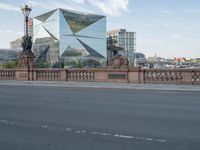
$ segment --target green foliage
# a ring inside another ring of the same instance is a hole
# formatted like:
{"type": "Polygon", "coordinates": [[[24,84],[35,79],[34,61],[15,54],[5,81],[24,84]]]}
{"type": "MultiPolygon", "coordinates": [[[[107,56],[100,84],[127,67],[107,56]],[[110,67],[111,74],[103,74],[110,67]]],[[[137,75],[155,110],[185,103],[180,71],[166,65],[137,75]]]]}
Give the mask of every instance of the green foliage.
{"type": "Polygon", "coordinates": [[[42,57],[37,64],[37,67],[40,68],[48,68],[48,64],[45,59],[45,58],[42,57]]]}
{"type": "Polygon", "coordinates": [[[92,67],[92,68],[96,68],[100,66],[101,66],[100,62],[93,60],[92,61],[86,62],[83,63],[83,66],[92,67]]]}
{"type": "Polygon", "coordinates": [[[83,54],[80,52],[70,50],[72,51],[70,51],[66,50],[62,55],[62,57],[73,56],[81,56],[83,54]]]}
{"type": "Polygon", "coordinates": [[[60,60],[60,68],[64,68],[64,59],[62,57],[60,60]]]}
{"type": "Polygon", "coordinates": [[[78,61],[67,61],[69,62],[65,62],[64,65],[69,67],[76,68],[83,68],[83,66],[80,61],[76,62],[78,61]]]}
{"type": "Polygon", "coordinates": [[[79,60],[78,62],[75,66],[75,68],[83,68],[83,66],[80,62],[79,60]]]}
{"type": "Polygon", "coordinates": [[[17,68],[19,61],[20,60],[17,60],[15,61],[1,62],[2,64],[1,63],[2,68],[9,69],[17,68]]]}
{"type": "Polygon", "coordinates": [[[60,61],[57,62],[51,67],[56,68],[64,68],[65,64],[64,65],[64,61],[61,57],[60,61]]]}

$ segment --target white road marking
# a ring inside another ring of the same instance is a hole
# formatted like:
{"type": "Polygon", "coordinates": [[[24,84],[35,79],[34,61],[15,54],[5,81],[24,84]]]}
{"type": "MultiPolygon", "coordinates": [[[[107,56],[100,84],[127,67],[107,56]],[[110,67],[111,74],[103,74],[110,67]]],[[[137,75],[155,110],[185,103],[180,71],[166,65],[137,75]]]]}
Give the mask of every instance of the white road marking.
{"type": "Polygon", "coordinates": [[[73,131],[73,133],[80,134],[87,134],[103,136],[111,136],[116,138],[131,139],[146,141],[157,142],[166,142],[166,140],[162,139],[156,139],[148,137],[142,137],[127,135],[114,134],[103,132],[99,132],[95,131],[91,132],[88,132],[84,130],[73,130],[70,128],[56,127],[45,125],[32,125],[28,123],[23,123],[11,122],[7,120],[0,120],[0,123],[11,125],[20,126],[33,127],[37,127],[43,129],[47,129],[51,131],[56,129],[57,130],[59,129],[61,131],[65,130],[66,131],[73,131]]]}
{"type": "Polygon", "coordinates": [[[71,128],[67,128],[64,130],[71,131],[71,128]]]}

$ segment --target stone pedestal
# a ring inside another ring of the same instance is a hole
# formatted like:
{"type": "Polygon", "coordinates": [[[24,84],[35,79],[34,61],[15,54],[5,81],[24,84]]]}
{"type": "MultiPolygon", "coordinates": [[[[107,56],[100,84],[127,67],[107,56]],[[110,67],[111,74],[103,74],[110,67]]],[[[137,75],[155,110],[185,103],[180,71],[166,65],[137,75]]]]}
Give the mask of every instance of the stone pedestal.
{"type": "Polygon", "coordinates": [[[34,65],[34,61],[35,57],[33,53],[31,51],[28,53],[22,52],[20,55],[20,61],[18,66],[18,70],[16,72],[16,79],[19,80],[33,80],[33,70],[35,66],[34,65]]]}
{"type": "Polygon", "coordinates": [[[20,55],[20,61],[18,67],[18,69],[33,69],[34,67],[34,61],[35,57],[33,53],[31,52],[27,54],[28,53],[23,53],[23,51],[20,55]]]}
{"type": "Polygon", "coordinates": [[[108,61],[108,65],[110,69],[127,69],[129,65],[129,63],[128,59],[127,59],[121,55],[117,55],[115,56],[108,61]]]}

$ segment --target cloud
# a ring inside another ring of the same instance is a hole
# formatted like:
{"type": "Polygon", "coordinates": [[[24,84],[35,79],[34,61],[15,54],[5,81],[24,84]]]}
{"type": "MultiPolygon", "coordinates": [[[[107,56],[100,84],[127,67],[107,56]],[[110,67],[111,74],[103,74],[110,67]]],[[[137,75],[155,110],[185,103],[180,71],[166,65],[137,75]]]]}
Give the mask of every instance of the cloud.
{"type": "Polygon", "coordinates": [[[161,25],[164,27],[170,27],[170,24],[166,24],[168,23],[161,25]]]}
{"type": "Polygon", "coordinates": [[[32,6],[36,8],[40,8],[48,10],[52,10],[57,8],[61,8],[66,9],[83,11],[88,12],[92,12],[91,10],[87,9],[86,9],[81,5],[79,4],[86,2],[83,0],[70,0],[72,1],[67,0],[62,2],[56,1],[48,1],[48,4],[44,2],[34,0],[30,0],[32,1],[29,1],[32,6]]]}
{"type": "Polygon", "coordinates": [[[19,9],[21,8],[13,5],[12,5],[4,3],[0,3],[0,10],[4,10],[11,11],[20,12],[21,10],[19,9]]]}
{"type": "Polygon", "coordinates": [[[73,10],[84,11],[89,12],[93,12],[93,10],[99,10],[106,15],[114,17],[121,15],[123,11],[128,11],[128,6],[129,0],[66,0],[61,2],[59,1],[54,1],[52,0],[47,3],[35,0],[33,0],[29,2],[31,3],[33,7],[38,7],[49,10],[49,9],[62,8],[73,10]]]}
{"type": "Polygon", "coordinates": [[[169,10],[163,10],[162,13],[165,14],[171,14],[171,11],[169,10]]]}
{"type": "Polygon", "coordinates": [[[174,39],[178,39],[182,38],[182,35],[175,34],[170,36],[172,37],[170,38],[174,39]]]}
{"type": "Polygon", "coordinates": [[[77,3],[81,4],[85,2],[85,0],[72,0],[76,3],[77,3]]]}
{"type": "Polygon", "coordinates": [[[25,33],[22,32],[18,32],[11,30],[0,30],[0,35],[23,35],[25,33]]]}
{"type": "Polygon", "coordinates": [[[105,14],[109,16],[113,16],[112,17],[121,15],[122,11],[128,11],[128,6],[129,0],[85,0],[88,2],[93,6],[98,8],[105,14]]]}
{"type": "Polygon", "coordinates": [[[164,43],[166,41],[162,39],[138,39],[137,42],[140,43],[144,43],[142,44],[147,43],[164,43]]]}
{"type": "MultiPolygon", "coordinates": [[[[129,11],[128,8],[129,0],[71,0],[59,1],[51,0],[47,1],[31,0],[28,3],[34,8],[41,8],[46,10],[50,10],[58,8],[62,8],[79,11],[90,12],[90,13],[94,11],[97,12],[99,11],[108,16],[115,17],[122,15],[123,12],[129,11]]],[[[15,11],[19,12],[21,11],[19,6],[11,5],[13,4],[0,3],[0,10],[15,11]]]]}

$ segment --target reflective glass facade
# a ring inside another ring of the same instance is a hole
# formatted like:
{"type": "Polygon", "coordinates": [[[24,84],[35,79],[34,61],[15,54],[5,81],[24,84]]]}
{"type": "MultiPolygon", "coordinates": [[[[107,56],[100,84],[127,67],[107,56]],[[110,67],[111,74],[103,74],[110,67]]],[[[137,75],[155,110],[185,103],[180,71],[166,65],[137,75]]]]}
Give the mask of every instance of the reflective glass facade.
{"type": "Polygon", "coordinates": [[[127,58],[128,58],[130,64],[135,63],[133,62],[134,60],[134,56],[135,58],[134,54],[136,46],[136,33],[134,32],[128,32],[124,29],[117,29],[119,30],[115,30],[107,32],[107,45],[109,46],[113,46],[117,47],[122,48],[124,52],[119,52],[119,53],[127,58]]]}
{"type": "Polygon", "coordinates": [[[38,59],[42,55],[46,54],[47,61],[52,65],[59,61],[62,56],[67,64],[73,64],[72,61],[81,63],[88,64],[88,62],[96,62],[101,63],[105,60],[106,56],[106,17],[104,16],[97,15],[66,10],[61,9],[57,9],[34,18],[34,24],[33,49],[38,59]]]}

